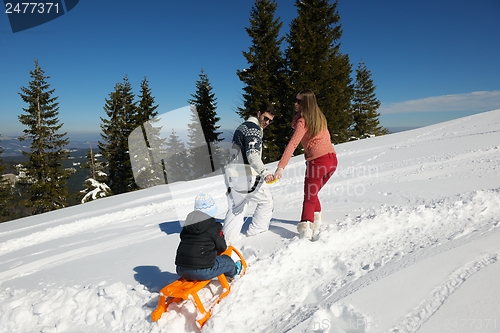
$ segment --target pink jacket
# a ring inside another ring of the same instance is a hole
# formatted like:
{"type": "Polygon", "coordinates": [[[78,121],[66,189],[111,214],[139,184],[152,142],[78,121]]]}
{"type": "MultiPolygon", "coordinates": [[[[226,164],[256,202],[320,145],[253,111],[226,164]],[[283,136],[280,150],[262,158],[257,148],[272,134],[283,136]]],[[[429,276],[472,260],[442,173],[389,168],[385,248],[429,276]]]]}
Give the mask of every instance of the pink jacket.
{"type": "Polygon", "coordinates": [[[327,128],[326,128],[314,137],[310,137],[303,118],[301,118],[300,113],[297,113],[292,123],[292,127],[295,131],[286,148],[278,164],[278,167],[285,168],[300,141],[304,149],[304,154],[306,161],[312,160],[329,153],[336,153],[332,143],[331,142],[330,134],[327,128]]]}

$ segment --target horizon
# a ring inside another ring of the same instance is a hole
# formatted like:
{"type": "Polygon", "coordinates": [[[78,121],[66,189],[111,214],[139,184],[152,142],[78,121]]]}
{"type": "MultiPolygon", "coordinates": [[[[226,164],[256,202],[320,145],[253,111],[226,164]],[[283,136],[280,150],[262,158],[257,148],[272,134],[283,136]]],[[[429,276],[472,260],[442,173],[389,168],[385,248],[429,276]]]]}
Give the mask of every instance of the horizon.
{"type": "MultiPolygon", "coordinates": [[[[101,132],[95,132],[93,133],[84,133],[74,134],[70,135],[68,132],[68,138],[72,141],[80,142],[85,141],[96,141],[101,140],[100,136],[101,132]]],[[[426,126],[400,126],[396,127],[387,128],[390,130],[388,134],[395,133],[407,130],[415,129],[420,128],[426,126]]],[[[12,135],[0,135],[0,146],[1,148],[1,143],[3,139],[18,139],[22,134],[16,135],[18,134],[12,135]]],[[[227,128],[221,128],[216,131],[221,131],[224,133],[229,133],[227,132],[233,133],[236,127],[231,129],[227,128]]],[[[489,110],[492,111],[494,110],[489,110]]],[[[484,111],[487,112],[489,111],[484,111]]]]}
{"type": "MultiPolygon", "coordinates": [[[[101,141],[100,133],[89,133],[87,134],[80,134],[69,138],[70,143],[64,147],[67,149],[76,149],[81,150],[88,149],[90,144],[94,148],[98,148],[98,141],[101,141]]],[[[0,135],[0,147],[5,151],[0,156],[0,160],[4,157],[22,157],[22,152],[18,146],[18,144],[22,144],[23,146],[27,146],[27,142],[22,142],[18,139],[20,135],[18,136],[6,136],[0,135]]],[[[389,134],[393,134],[416,129],[426,126],[422,126],[420,127],[399,127],[389,128],[389,134]]],[[[218,129],[226,134],[223,138],[222,142],[229,142],[234,131],[234,129],[218,129]]]]}
{"type": "MultiPolygon", "coordinates": [[[[69,144],[64,147],[67,149],[75,149],[82,150],[87,149],[89,144],[91,144],[93,148],[98,148],[98,142],[101,141],[100,133],[80,133],[70,136],[68,133],[69,144]]],[[[22,152],[17,145],[18,142],[24,145],[18,138],[22,135],[5,136],[0,134],[0,148],[4,149],[4,153],[0,154],[0,158],[5,157],[14,158],[22,156],[22,152]],[[12,143],[13,139],[15,143],[12,143]],[[5,143],[9,143],[6,146],[5,143]]],[[[418,129],[424,127],[430,126],[435,124],[430,124],[423,126],[403,126],[386,128],[390,131],[387,135],[418,129]]],[[[223,138],[222,142],[229,142],[236,127],[232,129],[218,129],[218,131],[222,131],[223,138]]],[[[489,112],[494,110],[490,110],[488,111],[469,114],[457,118],[467,117],[471,115],[489,112]]],[[[437,122],[437,124],[446,122],[450,120],[445,120],[440,122],[437,122]]],[[[364,138],[359,140],[365,140],[364,138]]]]}

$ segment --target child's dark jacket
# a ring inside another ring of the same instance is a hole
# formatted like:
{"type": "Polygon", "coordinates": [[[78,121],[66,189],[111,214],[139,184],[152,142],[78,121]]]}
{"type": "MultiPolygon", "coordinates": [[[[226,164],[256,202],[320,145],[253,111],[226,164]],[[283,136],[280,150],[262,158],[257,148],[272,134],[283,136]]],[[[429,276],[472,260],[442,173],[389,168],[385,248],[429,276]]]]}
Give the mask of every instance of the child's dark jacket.
{"type": "Polygon", "coordinates": [[[180,235],[181,240],[177,250],[175,264],[178,266],[197,269],[210,268],[214,265],[216,256],[228,248],[222,232],[222,224],[218,222],[212,217],[200,211],[196,210],[188,214],[183,228],[180,235]]]}

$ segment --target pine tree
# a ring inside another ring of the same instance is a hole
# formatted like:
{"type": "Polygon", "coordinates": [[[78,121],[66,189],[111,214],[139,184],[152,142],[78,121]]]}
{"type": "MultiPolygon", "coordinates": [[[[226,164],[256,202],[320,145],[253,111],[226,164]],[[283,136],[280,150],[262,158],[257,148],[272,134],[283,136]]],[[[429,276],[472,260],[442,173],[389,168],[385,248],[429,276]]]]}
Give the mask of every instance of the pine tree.
{"type": "Polygon", "coordinates": [[[196,178],[214,171],[221,165],[218,159],[218,150],[217,143],[223,140],[219,137],[223,132],[216,132],[220,127],[217,123],[220,119],[217,115],[216,111],[217,105],[215,95],[212,91],[212,87],[207,74],[202,69],[199,79],[196,83],[196,91],[188,101],[191,106],[191,118],[192,122],[189,124],[188,133],[190,140],[189,145],[192,158],[191,164],[194,168],[196,178]],[[203,161],[209,161],[210,165],[210,169],[204,168],[203,161]],[[208,150],[208,157],[204,152],[208,150]]]}
{"type": "Polygon", "coordinates": [[[128,138],[132,132],[138,125],[136,122],[138,118],[132,88],[126,75],[123,82],[115,84],[115,90],[111,93],[106,101],[104,108],[107,118],[101,117],[101,136],[103,140],[98,142],[98,146],[102,153],[108,164],[108,176],[109,186],[114,194],[119,194],[135,190],[138,188],[135,182],[129,155],[128,138]]]}
{"type": "Polygon", "coordinates": [[[159,122],[157,109],[159,105],[155,105],[155,99],[152,95],[146,76],[141,83],[141,88],[137,110],[137,118],[135,122],[138,126],[129,137],[129,150],[131,155],[136,184],[140,187],[150,187],[162,184],[165,184],[165,170],[160,157],[162,154],[165,141],[161,136],[161,126],[154,126],[159,122]]]}
{"type": "Polygon", "coordinates": [[[168,183],[172,183],[178,181],[184,181],[192,179],[189,174],[188,170],[190,170],[190,162],[188,157],[186,154],[186,147],[184,143],[176,133],[174,129],[172,129],[172,132],[166,142],[166,150],[168,155],[166,163],[165,162],[168,183]]]}
{"type": "Polygon", "coordinates": [[[378,118],[380,115],[377,111],[381,104],[379,100],[376,98],[375,87],[371,78],[371,73],[367,68],[365,64],[361,60],[356,71],[356,81],[354,89],[353,105],[354,121],[354,126],[352,130],[352,136],[359,139],[369,137],[372,135],[383,135],[388,133],[388,130],[380,126],[378,118]]]}
{"type": "Polygon", "coordinates": [[[158,116],[158,111],[156,111],[159,105],[155,105],[155,99],[152,95],[151,89],[150,89],[148,81],[145,76],[141,82],[141,88],[139,97],[139,101],[137,109],[137,117],[136,124],[142,124],[147,121],[150,121],[158,116]]]}
{"type": "Polygon", "coordinates": [[[131,156],[132,167],[136,185],[141,188],[147,188],[167,183],[165,166],[164,162],[166,158],[165,144],[166,139],[161,136],[161,127],[156,127],[152,124],[158,121],[155,118],[138,126],[129,136],[129,149],[131,156]]]}
{"type": "Polygon", "coordinates": [[[326,0],[296,0],[295,5],[298,9],[298,17],[293,20],[290,26],[290,31],[287,37],[289,45],[285,55],[288,63],[291,86],[295,89],[294,94],[303,89],[311,89],[316,95],[318,104],[327,119],[329,129],[332,135],[332,141],[336,143],[346,141],[348,137],[348,130],[353,122],[351,107],[352,91],[351,74],[352,70],[348,55],[342,54],[340,50],[340,39],[343,32],[340,23],[340,16],[337,11],[338,0],[331,4],[326,0]]]}
{"type": "Polygon", "coordinates": [[[250,48],[243,54],[249,65],[247,69],[237,71],[238,78],[244,83],[243,106],[239,108],[238,113],[244,120],[251,116],[255,116],[262,104],[271,104],[275,107],[276,115],[274,121],[267,127],[263,138],[265,149],[263,149],[263,159],[265,163],[277,160],[281,155],[289,138],[291,121],[293,117],[292,110],[288,102],[290,89],[281,47],[284,37],[278,37],[283,24],[274,17],[277,7],[276,0],[256,0],[250,15],[250,27],[245,28],[252,41],[250,48]]]}
{"type": "Polygon", "coordinates": [[[91,146],[86,156],[88,161],[81,167],[90,171],[84,183],[86,188],[80,192],[80,199],[81,203],[87,202],[112,195],[111,190],[106,183],[107,179],[107,175],[104,171],[105,167],[105,163],[99,160],[93,150],[91,146]]]}
{"type": "Polygon", "coordinates": [[[27,87],[22,87],[19,94],[28,107],[22,109],[25,113],[18,117],[21,123],[27,127],[19,139],[30,143],[30,151],[22,153],[29,158],[25,164],[28,187],[29,200],[23,202],[27,207],[31,207],[34,215],[66,207],[68,195],[66,184],[71,172],[63,167],[63,163],[69,158],[69,152],[63,148],[70,142],[66,137],[67,132],[59,133],[63,124],[59,123],[58,114],[59,107],[57,97],[53,97],[54,91],[46,81],[50,77],[44,75],[44,71],[40,68],[37,60],[35,60],[35,69],[29,72],[32,79],[27,87]]]}

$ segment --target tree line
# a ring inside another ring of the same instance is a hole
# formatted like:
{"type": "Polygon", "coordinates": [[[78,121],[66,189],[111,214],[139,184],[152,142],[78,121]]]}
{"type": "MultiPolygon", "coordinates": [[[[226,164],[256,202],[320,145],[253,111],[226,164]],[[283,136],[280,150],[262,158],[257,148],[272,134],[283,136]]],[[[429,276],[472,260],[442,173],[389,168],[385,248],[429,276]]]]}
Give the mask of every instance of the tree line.
{"type": "MultiPolygon", "coordinates": [[[[292,133],[290,126],[293,116],[293,98],[297,91],[308,88],[315,92],[320,107],[326,116],[333,144],[388,133],[379,123],[377,110],[380,106],[370,72],[364,62],[360,61],[354,74],[349,57],[340,50],[342,28],[337,8],[338,0],[332,3],[327,0],[296,0],[297,14],[285,36],[280,37],[283,24],[276,16],[277,0],[255,0],[246,31],[251,39],[251,45],[243,54],[248,64],[247,68],[236,70],[236,75],[244,84],[242,102],[236,112],[243,119],[255,114],[261,103],[274,104],[277,115],[265,134],[263,160],[268,163],[279,159],[292,133]]],[[[206,73],[202,70],[196,85],[196,91],[187,102],[191,105],[193,122],[188,129],[189,142],[183,142],[174,130],[166,137],[161,137],[162,126],[157,125],[158,107],[146,77],[142,80],[137,100],[127,76],[117,84],[105,100],[104,114],[101,118],[101,139],[98,143],[99,154],[90,149],[87,155],[87,163],[81,166],[89,172],[80,194],[81,203],[107,196],[138,190],[141,182],[147,186],[197,178],[208,173],[199,163],[200,154],[205,161],[210,161],[208,171],[214,171],[224,163],[224,151],[218,144],[222,141],[217,110],[217,99],[206,73]],[[131,157],[130,138],[137,133],[144,138],[144,145],[133,149],[140,152],[131,157]],[[154,166],[150,163],[160,153],[162,164],[154,166]]],[[[16,195],[11,182],[3,177],[0,185],[0,222],[22,216],[12,211],[12,202],[16,200],[29,210],[24,215],[39,214],[68,206],[67,181],[75,171],[64,167],[64,161],[69,158],[67,134],[58,119],[59,107],[55,93],[36,59],[35,69],[30,71],[31,81],[18,93],[26,105],[18,119],[25,127],[20,139],[30,144],[29,151],[22,151],[28,160],[19,167],[19,188],[16,195]]],[[[0,175],[4,171],[0,163],[0,175]]]]}

